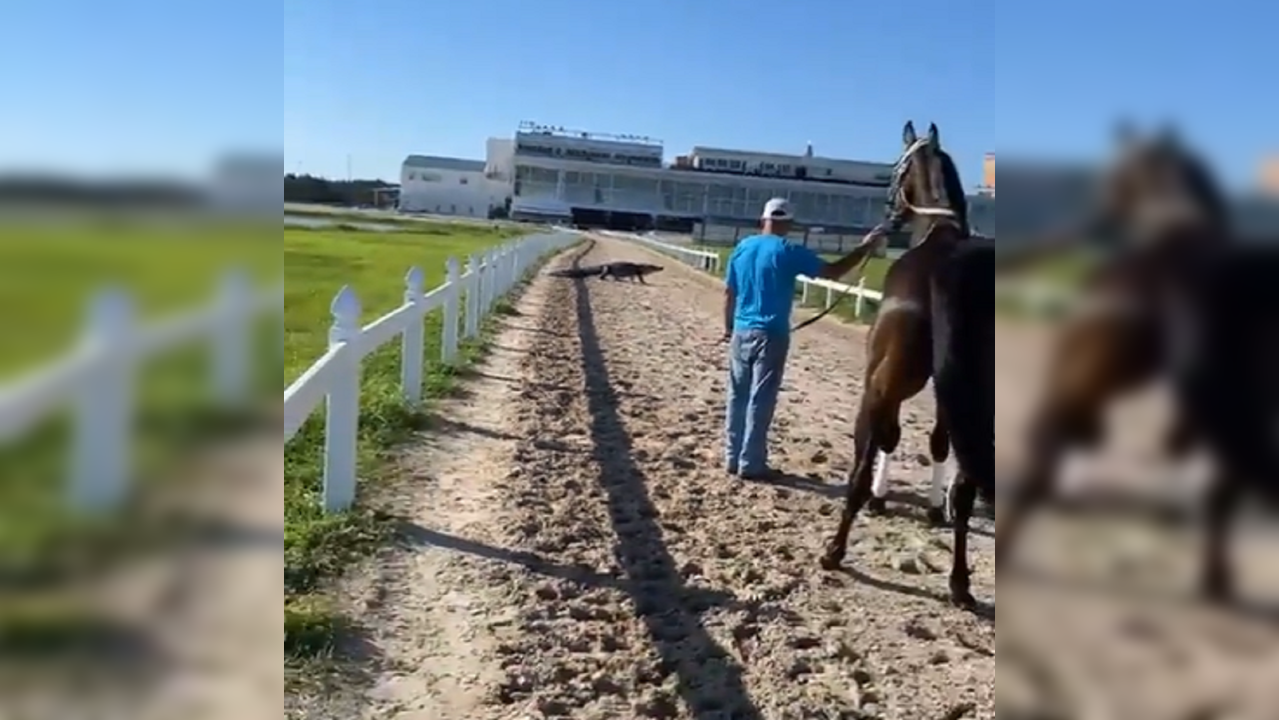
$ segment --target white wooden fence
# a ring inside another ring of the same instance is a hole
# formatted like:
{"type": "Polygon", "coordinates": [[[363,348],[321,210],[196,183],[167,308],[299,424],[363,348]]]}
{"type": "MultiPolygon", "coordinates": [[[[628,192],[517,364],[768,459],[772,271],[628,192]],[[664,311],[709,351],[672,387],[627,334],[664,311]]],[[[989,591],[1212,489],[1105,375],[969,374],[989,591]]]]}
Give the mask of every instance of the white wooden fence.
{"type": "MultiPolygon", "coordinates": [[[[674,257],[691,266],[708,273],[719,276],[721,269],[721,256],[715,252],[689,248],[657,240],[653,237],[631,233],[603,232],[603,235],[632,242],[669,256],[674,257]]],[[[801,283],[803,305],[811,305],[810,300],[815,289],[825,291],[825,307],[829,307],[838,298],[845,294],[855,297],[855,309],[857,316],[861,315],[866,301],[881,302],[884,297],[880,291],[866,288],[866,279],[863,275],[854,286],[824,279],[799,276],[796,280],[801,283]]]]}
{"type": "Polygon", "coordinates": [[[829,308],[838,299],[846,294],[854,298],[854,317],[860,317],[864,309],[865,302],[869,300],[876,303],[882,302],[883,298],[882,292],[866,288],[866,278],[863,274],[855,285],[849,285],[830,280],[805,276],[798,276],[797,281],[801,283],[801,303],[806,306],[811,305],[811,296],[819,289],[825,292],[823,308],[829,308]]]}
{"type": "Polygon", "coordinates": [[[408,403],[420,402],[423,382],[426,314],[437,309],[444,310],[440,362],[447,364],[455,361],[460,338],[477,336],[481,318],[491,310],[496,300],[509,291],[545,255],[578,243],[581,235],[564,231],[526,237],[479,256],[471,256],[463,273],[456,258],[446,262],[447,280],[429,291],[424,290],[422,269],[411,267],[406,276],[405,304],[366,325],[360,326],[361,304],[352,288],[344,285],[331,304],[333,323],[329,332],[329,350],[287,388],[284,394],[284,440],[288,442],[323,400],[326,404],[323,470],[323,506],[331,513],[349,508],[356,495],[357,445],[362,359],[381,346],[400,338],[402,357],[401,387],[408,403]]]}
{"type": "Polygon", "coordinates": [[[716,275],[720,274],[721,268],[721,256],[715,252],[691,248],[662,241],[652,236],[633,233],[606,231],[600,231],[598,234],[635,243],[675,259],[696,269],[716,275]]]}
{"type": "Polygon", "coordinates": [[[131,455],[135,418],[136,386],[146,360],[194,342],[208,342],[212,352],[212,397],[227,406],[243,406],[252,401],[252,365],[254,321],[270,312],[282,312],[282,287],[264,293],[256,291],[245,273],[233,271],[225,275],[216,298],[206,306],[144,324],[137,320],[132,297],[122,289],[108,289],[92,298],[81,339],[71,353],[11,383],[0,385],[0,443],[16,442],[68,405],[72,410],[73,432],[67,493],[71,509],[81,511],[101,511],[115,508],[128,494],[134,470],[131,455]]]}

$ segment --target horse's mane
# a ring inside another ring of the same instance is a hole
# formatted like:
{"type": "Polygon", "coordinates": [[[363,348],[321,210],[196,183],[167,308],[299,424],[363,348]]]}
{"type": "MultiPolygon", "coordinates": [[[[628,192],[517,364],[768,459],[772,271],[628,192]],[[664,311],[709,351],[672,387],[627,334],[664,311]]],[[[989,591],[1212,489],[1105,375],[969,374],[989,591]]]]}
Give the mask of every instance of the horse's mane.
{"type": "Polygon", "coordinates": [[[964,187],[956,166],[950,155],[944,151],[938,152],[942,167],[944,188],[951,206],[956,211],[956,217],[965,231],[970,230],[968,218],[969,207],[964,187]]]}
{"type": "Polygon", "coordinates": [[[1227,227],[1231,216],[1228,205],[1220,185],[1213,176],[1206,163],[1199,157],[1182,150],[1179,154],[1182,170],[1190,190],[1204,205],[1210,214],[1212,222],[1221,227],[1227,227]]]}

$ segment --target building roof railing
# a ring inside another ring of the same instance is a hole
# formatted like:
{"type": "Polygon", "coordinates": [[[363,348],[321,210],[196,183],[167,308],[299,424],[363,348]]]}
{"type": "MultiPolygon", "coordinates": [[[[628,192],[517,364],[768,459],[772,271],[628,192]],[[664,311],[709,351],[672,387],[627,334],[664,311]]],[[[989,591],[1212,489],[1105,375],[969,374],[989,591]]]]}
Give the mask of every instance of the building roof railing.
{"type": "Polygon", "coordinates": [[[663,141],[648,136],[604,133],[574,129],[537,123],[530,121],[520,121],[517,132],[540,134],[558,137],[621,142],[662,147],[663,141]]]}

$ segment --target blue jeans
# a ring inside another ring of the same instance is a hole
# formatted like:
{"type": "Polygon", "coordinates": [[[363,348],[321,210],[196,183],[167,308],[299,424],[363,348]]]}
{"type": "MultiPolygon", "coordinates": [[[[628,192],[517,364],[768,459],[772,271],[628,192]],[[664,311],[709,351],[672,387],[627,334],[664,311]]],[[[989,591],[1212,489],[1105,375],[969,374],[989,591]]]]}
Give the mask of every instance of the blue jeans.
{"type": "Polygon", "coordinates": [[[764,471],[767,467],[768,442],[767,437],[777,404],[790,342],[789,335],[771,335],[759,330],[745,330],[733,332],[729,348],[730,375],[728,384],[725,440],[726,464],[730,472],[751,473],[764,471]]]}

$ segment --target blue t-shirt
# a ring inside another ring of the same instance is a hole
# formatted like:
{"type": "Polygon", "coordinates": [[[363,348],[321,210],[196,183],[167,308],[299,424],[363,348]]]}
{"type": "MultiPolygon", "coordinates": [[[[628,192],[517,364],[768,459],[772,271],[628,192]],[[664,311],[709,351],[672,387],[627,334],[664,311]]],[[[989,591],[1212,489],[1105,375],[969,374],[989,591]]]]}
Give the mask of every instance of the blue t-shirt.
{"type": "Polygon", "coordinates": [[[726,276],[727,286],[735,295],[734,331],[754,329],[781,335],[789,334],[790,321],[795,291],[796,277],[800,275],[816,277],[826,264],[817,254],[804,246],[790,243],[777,235],[754,235],[741,240],[729,258],[726,276]]]}

